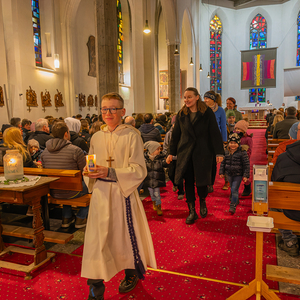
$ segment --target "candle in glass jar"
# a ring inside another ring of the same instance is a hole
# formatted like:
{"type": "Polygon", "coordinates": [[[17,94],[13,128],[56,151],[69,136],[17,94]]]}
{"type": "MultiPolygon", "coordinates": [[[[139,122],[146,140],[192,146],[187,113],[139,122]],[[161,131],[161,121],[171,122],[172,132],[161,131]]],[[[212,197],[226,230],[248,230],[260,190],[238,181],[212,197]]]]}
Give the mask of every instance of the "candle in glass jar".
{"type": "Polygon", "coordinates": [[[86,160],[88,172],[95,172],[95,170],[92,171],[90,168],[95,168],[96,166],[96,155],[94,154],[90,154],[92,155],[87,155],[86,158],[86,160]]]}

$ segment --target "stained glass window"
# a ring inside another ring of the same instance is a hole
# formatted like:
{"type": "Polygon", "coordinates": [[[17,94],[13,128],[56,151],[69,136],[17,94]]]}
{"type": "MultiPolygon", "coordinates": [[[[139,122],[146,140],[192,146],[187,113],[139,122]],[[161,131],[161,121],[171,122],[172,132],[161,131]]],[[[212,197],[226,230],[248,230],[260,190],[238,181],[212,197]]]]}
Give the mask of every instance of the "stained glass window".
{"type": "Polygon", "coordinates": [[[220,94],[221,94],[222,90],[222,24],[218,16],[216,14],[210,22],[210,77],[210,89],[220,94]]]}
{"type": "MultiPolygon", "coordinates": [[[[253,19],[251,22],[250,27],[250,50],[255,49],[266,48],[267,46],[267,24],[265,19],[261,14],[257,14],[253,19]]],[[[266,89],[264,88],[259,88],[255,89],[250,89],[249,92],[249,102],[255,102],[259,99],[259,102],[266,102],[266,89]]]]}
{"type": "Polygon", "coordinates": [[[40,15],[39,0],[32,0],[31,3],[32,14],[33,30],[34,49],[36,66],[38,66],[42,67],[42,57],[41,40],[41,36],[40,19],[40,15]]]}
{"type": "Polygon", "coordinates": [[[118,33],[118,42],[117,46],[118,58],[118,69],[120,77],[120,82],[123,83],[124,83],[123,64],[123,39],[124,41],[123,32],[123,28],[122,11],[121,4],[120,0],[117,0],[117,15],[118,33]]]}
{"type": "MultiPolygon", "coordinates": [[[[296,66],[300,66],[300,12],[299,12],[297,20],[297,53],[296,62],[296,66]]],[[[296,101],[300,101],[300,96],[296,96],[296,101]]]]}

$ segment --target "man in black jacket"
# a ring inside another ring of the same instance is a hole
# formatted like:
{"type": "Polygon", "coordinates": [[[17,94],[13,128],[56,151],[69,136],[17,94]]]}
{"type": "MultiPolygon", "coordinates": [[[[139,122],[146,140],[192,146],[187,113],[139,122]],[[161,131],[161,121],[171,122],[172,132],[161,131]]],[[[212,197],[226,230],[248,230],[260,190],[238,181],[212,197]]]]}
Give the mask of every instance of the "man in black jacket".
{"type": "Polygon", "coordinates": [[[145,113],[144,119],[145,123],[140,126],[139,130],[141,133],[142,138],[144,143],[148,141],[153,141],[162,142],[161,134],[160,133],[158,129],[154,127],[153,122],[153,116],[151,113],[147,113],[146,115],[145,113]]]}
{"type": "Polygon", "coordinates": [[[297,113],[297,111],[295,107],[288,107],[286,111],[287,111],[287,115],[285,119],[282,121],[277,123],[274,128],[273,134],[273,138],[276,139],[289,139],[289,130],[292,125],[298,121],[296,117],[297,113]]]}
{"type": "MultiPolygon", "coordinates": [[[[300,141],[298,141],[292,144],[291,144],[286,147],[286,152],[279,155],[276,164],[272,173],[272,181],[288,182],[295,183],[300,183],[300,141]]],[[[296,235],[290,230],[279,229],[282,234],[282,241],[280,241],[278,245],[280,249],[285,251],[291,256],[299,256],[299,245],[298,240],[296,235]]],[[[293,220],[300,222],[300,211],[292,210],[282,210],[285,216],[293,220]]]]}
{"type": "Polygon", "coordinates": [[[46,119],[40,118],[42,119],[38,119],[35,124],[35,132],[31,133],[28,138],[25,141],[26,144],[30,139],[34,139],[38,141],[40,146],[40,149],[43,150],[46,148],[46,142],[53,137],[50,136],[50,131],[48,123],[48,120],[46,119]]]}

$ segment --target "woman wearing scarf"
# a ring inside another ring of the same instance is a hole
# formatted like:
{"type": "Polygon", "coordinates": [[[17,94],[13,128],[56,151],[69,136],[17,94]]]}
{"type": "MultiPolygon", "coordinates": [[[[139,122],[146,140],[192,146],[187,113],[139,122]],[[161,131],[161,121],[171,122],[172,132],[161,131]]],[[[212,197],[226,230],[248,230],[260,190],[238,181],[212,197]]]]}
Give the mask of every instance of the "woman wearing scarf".
{"type": "MultiPolygon", "coordinates": [[[[204,94],[204,101],[207,105],[207,106],[211,108],[215,114],[218,126],[222,136],[223,142],[227,142],[227,135],[226,118],[226,114],[223,108],[221,107],[222,103],[221,96],[213,91],[209,91],[204,94]]],[[[208,191],[209,193],[213,192],[213,187],[215,179],[216,173],[216,164],[214,159],[214,163],[212,167],[212,183],[213,184],[208,187],[208,191]]]]}

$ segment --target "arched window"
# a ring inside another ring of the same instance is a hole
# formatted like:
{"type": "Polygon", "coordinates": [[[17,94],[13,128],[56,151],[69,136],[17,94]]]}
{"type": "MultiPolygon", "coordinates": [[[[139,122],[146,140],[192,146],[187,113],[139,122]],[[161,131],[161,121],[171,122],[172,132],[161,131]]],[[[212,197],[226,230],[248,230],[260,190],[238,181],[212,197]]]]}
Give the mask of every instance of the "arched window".
{"type": "Polygon", "coordinates": [[[220,94],[222,93],[222,24],[218,16],[216,14],[210,22],[210,77],[210,89],[220,94]]]}
{"type": "Polygon", "coordinates": [[[117,15],[118,33],[118,43],[117,47],[118,55],[118,65],[119,77],[119,81],[120,83],[124,83],[123,64],[123,38],[124,40],[123,33],[123,25],[122,14],[121,1],[119,0],[117,0],[117,15]]]}
{"type": "Polygon", "coordinates": [[[41,40],[41,36],[40,19],[40,15],[39,0],[32,0],[31,3],[32,14],[33,30],[34,48],[35,54],[35,58],[36,66],[42,67],[42,57],[41,40]]]}
{"type": "MultiPolygon", "coordinates": [[[[250,27],[250,50],[255,49],[266,48],[267,46],[267,24],[265,19],[261,14],[257,14],[253,19],[251,22],[250,27]]],[[[259,99],[259,102],[265,102],[266,100],[266,89],[264,88],[258,88],[256,89],[250,89],[249,92],[249,102],[255,102],[259,99]]]]}
{"type": "MultiPolygon", "coordinates": [[[[296,62],[296,66],[300,66],[300,12],[299,12],[297,20],[297,51],[296,62]]],[[[296,101],[300,101],[300,96],[296,96],[296,101]]]]}

